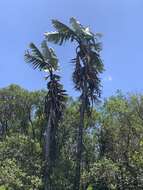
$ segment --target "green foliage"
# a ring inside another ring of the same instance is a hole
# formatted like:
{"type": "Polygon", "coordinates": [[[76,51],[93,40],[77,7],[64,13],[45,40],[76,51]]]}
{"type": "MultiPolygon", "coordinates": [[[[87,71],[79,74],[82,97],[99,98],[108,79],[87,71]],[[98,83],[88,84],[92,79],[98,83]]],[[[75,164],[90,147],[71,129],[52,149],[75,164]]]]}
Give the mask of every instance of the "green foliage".
{"type": "Polygon", "coordinates": [[[5,190],[7,189],[3,186],[0,186],[0,190],[5,190]]]}
{"type": "MultiPolygon", "coordinates": [[[[132,94],[125,96],[119,92],[116,96],[112,96],[99,106],[98,112],[93,110],[92,118],[85,117],[85,122],[86,124],[84,129],[82,163],[81,189],[84,190],[91,189],[104,190],[123,190],[121,189],[132,190],[136,189],[139,190],[143,188],[142,176],[143,172],[143,121],[142,117],[143,111],[143,96],[139,94],[135,95],[132,94]]],[[[42,149],[43,145],[43,126],[45,125],[44,108],[44,101],[45,91],[29,92],[15,85],[10,86],[0,90],[1,101],[0,102],[1,110],[6,110],[0,113],[0,130],[6,127],[5,134],[1,133],[0,144],[0,189],[5,190],[38,190],[43,188],[42,176],[43,170],[43,153],[42,149]],[[29,119],[26,114],[31,112],[31,120],[33,125],[33,129],[29,119]],[[33,136],[32,128],[33,130],[34,128],[35,136],[33,136]],[[5,125],[7,120],[8,127],[5,125]],[[22,123],[24,119],[25,124],[22,123]]],[[[52,177],[54,188],[60,190],[73,190],[73,184],[75,172],[75,161],[77,129],[79,118],[79,114],[78,110],[80,102],[69,99],[65,112],[63,116],[63,120],[59,125],[57,132],[57,150],[58,156],[55,162],[55,165],[52,177]]]]}
{"type": "Polygon", "coordinates": [[[65,42],[69,40],[72,41],[74,40],[80,42],[86,39],[93,40],[94,42],[94,36],[96,39],[98,35],[93,35],[92,31],[91,33],[88,27],[83,27],[74,17],[70,18],[70,27],[69,27],[66,25],[57,20],[52,20],[52,23],[54,27],[57,31],[55,32],[46,32],[45,35],[46,39],[50,42],[61,45],[65,42]]]}
{"type": "Polygon", "coordinates": [[[68,40],[69,40],[73,41],[75,37],[75,32],[67,26],[59,21],[57,20],[52,20],[52,23],[54,27],[59,31],[57,32],[49,32],[51,33],[46,32],[45,35],[49,42],[52,42],[56,44],[62,45],[63,43],[64,42],[68,40]]]}
{"type": "Polygon", "coordinates": [[[32,65],[34,69],[47,70],[50,72],[52,69],[56,70],[58,66],[57,67],[58,61],[58,60],[55,53],[54,54],[54,50],[52,48],[48,48],[47,44],[44,40],[41,44],[41,51],[37,48],[35,44],[33,43],[30,44],[30,50],[32,51],[27,50],[25,53],[25,60],[26,62],[31,64],[32,65]]]}
{"type": "Polygon", "coordinates": [[[16,85],[11,85],[6,88],[0,89],[0,131],[1,137],[8,135],[11,131],[15,132],[19,132],[26,135],[28,134],[34,138],[39,138],[37,129],[34,126],[34,122],[36,122],[33,117],[37,117],[38,112],[42,112],[39,110],[43,110],[44,105],[44,101],[45,91],[29,92],[28,91],[23,89],[16,85]]]}
{"type": "Polygon", "coordinates": [[[93,189],[92,185],[89,185],[87,189],[88,190],[93,190],[93,189]]]}
{"type": "Polygon", "coordinates": [[[97,101],[100,96],[101,93],[100,88],[101,87],[100,82],[100,78],[99,76],[103,71],[104,70],[102,61],[100,57],[99,53],[101,49],[101,45],[99,42],[98,33],[97,35],[91,32],[88,27],[85,27],[78,22],[74,17],[70,18],[70,26],[68,26],[64,24],[57,20],[52,20],[53,25],[56,30],[56,32],[49,32],[45,33],[45,38],[46,36],[47,41],[52,42],[56,44],[62,45],[64,42],[69,41],[74,41],[77,43],[76,52],[76,57],[71,61],[74,63],[75,67],[73,74],[73,79],[74,85],[76,90],[81,92],[81,96],[80,97],[82,100],[83,96],[87,96],[85,97],[84,97],[86,104],[86,109],[89,114],[90,107],[93,103],[93,102],[97,101]]]}
{"type": "Polygon", "coordinates": [[[25,136],[16,134],[12,134],[14,135],[10,137],[6,137],[5,141],[0,142],[0,150],[1,148],[0,160],[2,161],[0,167],[0,184],[5,186],[9,188],[10,189],[24,189],[29,188],[29,189],[34,187],[38,190],[41,185],[40,173],[41,167],[41,148],[32,140],[25,136]]]}

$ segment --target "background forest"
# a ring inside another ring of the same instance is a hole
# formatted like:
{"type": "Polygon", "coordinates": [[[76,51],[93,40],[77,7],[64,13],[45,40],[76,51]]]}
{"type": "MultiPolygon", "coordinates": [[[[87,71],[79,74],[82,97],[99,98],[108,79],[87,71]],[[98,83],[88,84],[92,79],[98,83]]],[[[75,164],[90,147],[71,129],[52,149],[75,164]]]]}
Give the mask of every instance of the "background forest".
{"type": "MultiPolygon", "coordinates": [[[[86,125],[84,129],[84,148],[82,156],[82,165],[81,184],[83,189],[95,189],[125,189],[134,190],[143,188],[143,117],[143,96],[140,94],[133,94],[123,95],[120,91],[114,96],[110,97],[99,105],[97,110],[93,114],[91,122],[86,118],[86,125]]],[[[0,145],[0,179],[1,189],[26,190],[42,189],[42,183],[41,179],[42,171],[42,153],[43,141],[42,135],[45,122],[44,115],[44,100],[46,92],[44,91],[40,91],[30,92],[16,85],[11,85],[8,87],[0,90],[0,132],[1,136],[0,145]]],[[[79,115],[77,110],[78,102],[68,98],[64,118],[58,129],[57,156],[57,161],[53,178],[55,189],[64,190],[62,189],[72,190],[74,176],[77,126],[79,115]]]]}

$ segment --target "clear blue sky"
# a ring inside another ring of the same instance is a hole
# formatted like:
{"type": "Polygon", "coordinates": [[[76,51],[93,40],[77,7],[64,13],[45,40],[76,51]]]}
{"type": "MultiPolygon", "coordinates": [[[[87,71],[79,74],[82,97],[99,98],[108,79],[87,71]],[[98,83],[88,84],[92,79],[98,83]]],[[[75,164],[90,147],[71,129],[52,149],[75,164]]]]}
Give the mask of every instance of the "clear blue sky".
{"type": "MultiPolygon", "coordinates": [[[[0,0],[0,78],[0,88],[8,85],[12,83],[18,84],[30,90],[40,89],[47,86],[41,73],[37,71],[33,71],[32,68],[25,64],[23,56],[26,48],[31,41],[39,45],[43,37],[44,32],[53,30],[50,21],[53,17],[67,23],[69,19],[72,16],[76,17],[82,24],[89,25],[92,30],[96,32],[101,32],[103,35],[102,41],[103,45],[102,58],[104,62],[106,71],[102,77],[103,93],[103,97],[111,95],[118,89],[120,89],[124,92],[142,92],[143,88],[143,10],[143,0],[0,0]]],[[[70,95],[75,95],[74,92],[71,80],[71,75],[73,67],[69,60],[74,57],[74,50],[67,44],[61,48],[57,46],[55,48],[60,60],[62,77],[62,81],[66,89],[70,95]]]]}

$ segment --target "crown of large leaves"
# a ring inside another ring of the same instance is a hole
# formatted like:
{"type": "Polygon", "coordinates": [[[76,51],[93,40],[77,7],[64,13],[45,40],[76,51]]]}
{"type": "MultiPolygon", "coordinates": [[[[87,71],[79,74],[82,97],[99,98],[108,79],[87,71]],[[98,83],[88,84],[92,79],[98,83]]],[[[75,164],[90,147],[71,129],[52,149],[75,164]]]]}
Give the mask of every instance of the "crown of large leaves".
{"type": "Polygon", "coordinates": [[[43,41],[41,44],[41,49],[37,49],[39,48],[33,43],[30,43],[29,47],[31,48],[25,52],[25,60],[26,62],[31,64],[34,69],[47,70],[50,72],[52,70],[57,70],[58,68],[58,60],[55,53],[53,49],[48,47],[46,41],[43,41]]]}
{"type": "Polygon", "coordinates": [[[80,41],[85,40],[83,39],[90,40],[94,41],[95,38],[100,35],[96,34],[96,35],[90,31],[88,27],[83,27],[74,17],[70,18],[70,27],[69,27],[61,22],[57,20],[52,20],[52,23],[54,27],[56,30],[55,32],[46,32],[45,35],[46,39],[50,42],[61,45],[66,41],[74,41],[74,40],[80,43],[80,41]]]}

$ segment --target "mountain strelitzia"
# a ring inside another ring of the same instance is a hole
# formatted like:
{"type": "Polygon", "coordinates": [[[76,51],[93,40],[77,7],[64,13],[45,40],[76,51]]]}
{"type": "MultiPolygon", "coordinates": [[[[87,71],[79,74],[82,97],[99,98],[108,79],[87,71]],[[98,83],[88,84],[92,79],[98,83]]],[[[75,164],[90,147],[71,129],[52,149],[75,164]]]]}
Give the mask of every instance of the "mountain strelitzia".
{"type": "Polygon", "coordinates": [[[85,27],[80,24],[76,19],[72,17],[70,20],[70,27],[64,24],[57,20],[52,20],[53,25],[56,30],[56,32],[46,33],[45,34],[47,41],[57,44],[61,45],[65,42],[68,41],[72,42],[76,42],[77,45],[76,50],[76,57],[71,61],[74,63],[75,67],[73,74],[73,79],[74,85],[76,90],[81,92],[80,99],[80,118],[78,130],[77,151],[76,168],[75,175],[74,190],[79,190],[80,188],[81,163],[82,159],[83,147],[83,131],[85,123],[85,114],[89,115],[90,117],[93,103],[97,101],[101,94],[100,87],[101,89],[99,74],[103,72],[103,64],[100,58],[100,57],[99,53],[101,49],[101,45],[98,41],[98,39],[100,35],[92,33],[89,29],[88,27],[85,27]]]}
{"type": "Polygon", "coordinates": [[[48,90],[47,94],[45,98],[45,115],[47,123],[44,130],[44,175],[43,173],[44,190],[50,190],[52,187],[52,182],[51,177],[53,170],[54,162],[56,158],[57,154],[56,153],[56,141],[57,129],[62,118],[64,109],[65,109],[66,99],[66,93],[64,89],[63,91],[63,87],[60,82],[60,76],[55,73],[58,69],[58,60],[55,53],[53,49],[48,47],[46,41],[43,41],[41,45],[41,50],[39,50],[32,42],[30,45],[30,51],[28,50],[26,51],[25,56],[25,61],[33,66],[34,69],[39,69],[42,71],[46,71],[47,75],[46,77],[47,83],[47,90],[48,90]]]}

